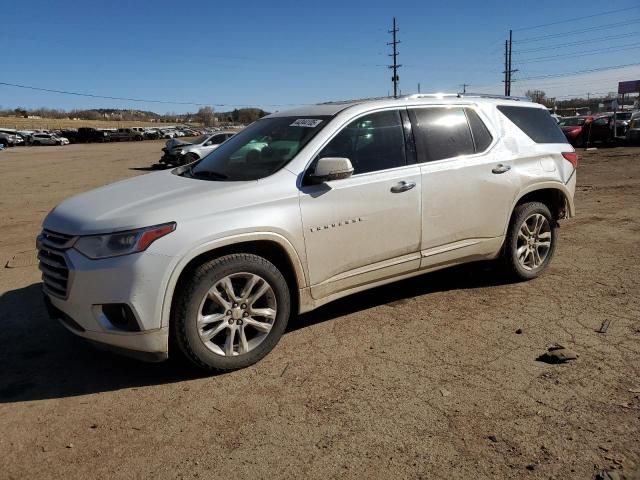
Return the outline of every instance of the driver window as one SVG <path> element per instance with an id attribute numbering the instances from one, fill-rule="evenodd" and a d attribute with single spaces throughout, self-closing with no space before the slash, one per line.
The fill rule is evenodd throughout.
<path id="1" fill-rule="evenodd" d="M 399 111 L 391 110 L 370 114 L 355 120 L 342 129 L 323 149 L 317 158 L 330 157 L 341 157 L 350 159 L 354 169 L 354 174 L 365 173 L 389 169 L 406 165 L 404 135 Z"/>

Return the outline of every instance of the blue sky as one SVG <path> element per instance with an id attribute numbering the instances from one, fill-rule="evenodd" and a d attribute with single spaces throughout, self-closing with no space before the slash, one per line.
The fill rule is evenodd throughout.
<path id="1" fill-rule="evenodd" d="M 276 111 L 290 105 L 338 99 L 385 95 L 392 89 L 389 70 L 382 66 L 390 62 L 387 31 L 395 14 L 400 30 L 400 74 L 402 93 L 416 92 L 419 81 L 423 91 L 458 91 L 461 83 L 469 83 L 471 91 L 501 92 L 504 41 L 510 27 L 514 29 L 514 68 L 519 68 L 512 93 L 521 94 L 528 88 L 541 87 L 553 96 L 615 91 L 618 80 L 640 79 L 640 65 L 576 76 L 526 80 L 531 77 L 640 62 L 640 2 L 635 0 L 564 2 L 546 0 L 513 2 L 460 0 L 455 2 L 349 1 L 190 2 L 164 1 L 31 1 L 5 2 L 1 12 L 0 44 L 4 45 L 0 82 L 111 96 L 213 104 L 218 111 L 249 104 Z M 161 104 L 89 98 L 33 91 L 0 85 L 0 106 L 70 108 L 110 107 L 182 112 L 198 110 L 196 105 Z M 628 8 L 622 12 L 532 29 L 527 27 Z M 564 35 L 569 32 L 614 24 L 619 26 Z M 519 53 L 566 43 L 577 45 Z M 575 56 L 586 52 L 607 48 L 611 51 Z M 534 40 L 540 36 L 557 34 L 562 37 Z M 545 58 L 566 53 L 563 57 Z"/>

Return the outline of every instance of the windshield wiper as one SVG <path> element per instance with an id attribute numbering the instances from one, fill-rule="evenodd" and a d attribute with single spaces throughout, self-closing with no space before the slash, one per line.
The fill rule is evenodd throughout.
<path id="1" fill-rule="evenodd" d="M 190 165 L 188 171 L 191 177 L 196 178 L 207 178 L 211 179 L 224 180 L 228 179 L 228 176 L 222 173 L 208 170 L 199 171 L 195 173 Z"/>

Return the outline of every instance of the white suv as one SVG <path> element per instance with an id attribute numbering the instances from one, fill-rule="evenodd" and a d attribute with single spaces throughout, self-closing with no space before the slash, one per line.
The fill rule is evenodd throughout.
<path id="1" fill-rule="evenodd" d="M 203 369 L 228 370 L 244 367 L 261 359 L 276 345 L 291 318 L 345 295 L 460 263 L 491 259 L 501 260 L 506 273 L 517 279 L 533 279 L 547 268 L 557 244 L 557 220 L 573 216 L 577 158 L 557 124 L 542 105 L 511 99 L 477 96 L 422 96 L 325 104 L 272 114 L 250 125 L 201 160 L 186 166 L 121 181 L 65 200 L 47 216 L 37 244 L 49 312 L 73 332 L 96 343 L 151 360 L 162 360 L 178 351 Z"/>

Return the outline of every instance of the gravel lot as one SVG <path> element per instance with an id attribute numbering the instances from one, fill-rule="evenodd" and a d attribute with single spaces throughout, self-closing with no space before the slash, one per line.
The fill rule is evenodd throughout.
<path id="1" fill-rule="evenodd" d="M 16 148 L 0 153 L 0 292 L 0 478 L 339 478 L 522 478 L 591 479 L 604 469 L 615 469 L 621 478 L 640 478 L 640 148 L 615 148 L 583 153 L 576 197 L 578 216 L 561 224 L 559 248 L 548 274 L 530 283 L 505 283 L 490 265 L 477 264 L 426 275 L 344 299 L 295 320 L 275 351 L 256 366 L 230 374 L 202 378 L 177 363 L 145 364 L 98 352 L 45 317 L 33 241 L 47 212 L 66 196 L 123 178 L 140 174 L 159 158 L 162 141 Z M 559 343 L 579 353 L 578 360 L 557 366 L 535 361 L 551 343 Z M 604 321 L 611 321 L 606 333 L 597 333 Z"/>

